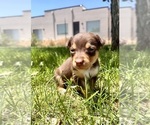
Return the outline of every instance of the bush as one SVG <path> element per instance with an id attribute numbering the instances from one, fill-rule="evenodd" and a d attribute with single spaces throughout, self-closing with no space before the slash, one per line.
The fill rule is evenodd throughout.
<path id="1" fill-rule="evenodd" d="M 9 44 L 11 41 L 9 37 L 5 34 L 3 33 L 4 34 L 0 34 L 0 45 L 4 46 L 9 45 Z"/>
<path id="2" fill-rule="evenodd" d="M 37 45 L 39 41 L 35 34 L 32 34 L 31 42 L 31 46 L 37 46 Z"/>

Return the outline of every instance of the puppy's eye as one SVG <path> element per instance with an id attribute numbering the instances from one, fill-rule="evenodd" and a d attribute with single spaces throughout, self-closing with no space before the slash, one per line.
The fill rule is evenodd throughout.
<path id="1" fill-rule="evenodd" d="M 70 53 L 73 54 L 74 54 L 76 50 L 74 49 L 70 49 Z"/>
<path id="2" fill-rule="evenodd" d="M 91 56 L 94 56 L 95 54 L 96 48 L 94 47 L 89 47 L 91 48 L 87 48 L 86 53 Z"/>
<path id="3" fill-rule="evenodd" d="M 88 48 L 88 52 L 92 53 L 95 52 L 95 48 Z"/>

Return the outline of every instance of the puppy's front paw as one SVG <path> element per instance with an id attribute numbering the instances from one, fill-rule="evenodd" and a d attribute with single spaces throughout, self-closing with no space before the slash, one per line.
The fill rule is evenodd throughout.
<path id="1" fill-rule="evenodd" d="M 66 93 L 66 89 L 58 87 L 58 90 L 60 94 L 64 95 Z"/>

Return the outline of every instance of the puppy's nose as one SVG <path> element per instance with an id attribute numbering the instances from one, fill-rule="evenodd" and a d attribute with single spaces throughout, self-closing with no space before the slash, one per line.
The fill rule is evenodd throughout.
<path id="1" fill-rule="evenodd" d="M 83 65 L 84 61 L 85 60 L 78 58 L 80 59 L 76 59 L 75 61 L 77 66 L 79 66 Z"/>

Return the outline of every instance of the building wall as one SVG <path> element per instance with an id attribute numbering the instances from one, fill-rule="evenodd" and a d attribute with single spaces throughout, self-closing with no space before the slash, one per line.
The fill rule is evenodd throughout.
<path id="1" fill-rule="evenodd" d="M 30 41 L 31 39 L 31 12 L 29 11 L 23 11 L 23 15 L 19 16 L 2 17 L 0 17 L 0 34 L 3 34 L 5 30 L 6 31 L 7 29 L 7 31 L 10 30 L 17 30 L 19 32 L 19 36 L 18 40 L 21 41 Z"/>
<path id="2" fill-rule="evenodd" d="M 74 35 L 73 32 L 73 22 L 79 22 L 79 32 L 86 32 L 86 22 L 88 21 L 92 21 L 99 20 L 100 22 L 100 31 L 98 34 L 107 40 L 110 39 L 110 13 L 109 8 L 105 8 L 89 9 L 91 10 L 86 9 L 82 6 L 73 6 L 75 7 L 70 7 L 61 9 L 51 10 L 45 11 L 45 15 L 44 16 L 36 17 L 32 17 L 32 31 L 36 29 L 43 29 L 43 40 L 54 39 L 68 38 Z M 58 35 L 57 32 L 57 24 L 65 24 L 65 22 L 68 26 L 68 34 Z"/>
<path id="3" fill-rule="evenodd" d="M 23 15 L 19 16 L 5 17 L 0 17 L 0 34 L 4 33 L 5 30 L 18 30 L 19 34 L 19 41 L 31 41 L 31 35 L 34 31 L 35 30 L 40 30 L 41 36 L 41 40 L 55 40 L 59 39 L 68 38 L 74 35 L 73 30 L 73 23 L 75 22 L 79 22 L 79 32 L 87 32 L 87 21 L 94 21 L 99 20 L 100 22 L 99 28 L 100 30 L 98 34 L 107 41 L 111 40 L 111 20 L 110 11 L 108 7 L 89 9 L 87 9 L 83 6 L 71 6 L 73 7 L 69 7 L 51 10 L 47 10 L 44 15 L 31 18 L 31 12 L 29 11 L 23 11 Z M 135 10 L 130 7 L 125 7 L 127 8 L 120 8 L 120 35 L 120 39 L 126 40 L 129 44 L 134 44 L 136 40 L 136 19 Z M 68 24 L 68 32 L 67 34 L 59 35 L 57 33 L 57 25 L 60 24 L 64 24 L 64 23 Z"/>
<path id="4" fill-rule="evenodd" d="M 83 13 L 82 17 L 83 23 L 85 28 L 82 29 L 83 32 L 86 32 L 86 23 L 87 21 L 100 20 L 100 30 L 99 35 L 103 37 L 105 39 L 109 39 L 110 29 L 109 30 L 110 24 L 110 20 L 109 22 L 110 16 L 109 12 L 110 14 L 110 12 L 108 8 L 101 8 L 103 9 L 88 10 L 83 11 Z"/>
<path id="5" fill-rule="evenodd" d="M 124 40 L 128 42 L 128 44 L 135 44 L 136 38 L 136 17 L 135 10 L 129 7 L 124 7 L 126 8 L 120 8 L 120 21 L 119 25 L 120 25 L 119 27 L 120 39 Z"/>

